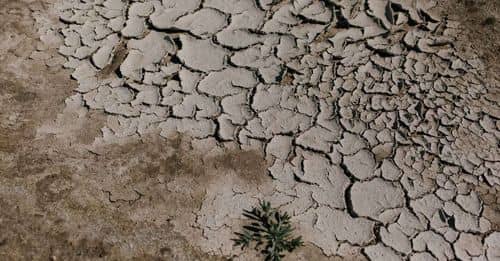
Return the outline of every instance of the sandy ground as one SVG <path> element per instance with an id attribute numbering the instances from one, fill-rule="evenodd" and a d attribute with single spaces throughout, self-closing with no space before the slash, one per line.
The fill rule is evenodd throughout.
<path id="1" fill-rule="evenodd" d="M 204 155 L 191 146 L 190 138 L 178 137 L 167 140 L 155 135 L 118 140 L 113 144 L 100 143 L 101 129 L 106 123 L 105 115 L 99 111 L 81 111 L 68 100 L 77 84 L 69 77 L 71 72 L 56 65 L 51 67 L 31 56 L 34 51 L 43 51 L 58 59 L 55 49 L 41 45 L 32 14 L 48 12 L 47 3 L 39 0 L 0 0 L 0 128 L 0 260 L 225 260 L 221 257 L 208 255 L 187 239 L 186 233 L 200 233 L 190 227 L 190 223 L 203 201 L 206 187 L 221 178 L 235 177 L 240 182 L 254 186 L 265 186 L 269 178 L 262 174 L 269 165 L 258 152 L 245 152 L 230 148 L 224 149 L 215 156 Z M 499 47 L 499 1 L 453 1 L 443 6 L 444 12 L 464 23 L 472 48 L 477 49 L 487 62 L 491 76 L 500 75 L 498 59 Z M 491 221 L 493 230 L 500 230 L 500 196 L 497 190 L 483 186 L 475 188 L 485 203 L 484 215 Z M 337 260 L 323 256 L 318 248 L 308 245 L 291 256 L 289 260 Z M 167 186 L 176 182 L 184 184 L 181 189 Z M 363 255 L 352 260 L 364 260 Z M 492 20 L 487 17 L 496 17 L 496 22 Z"/>
<path id="2" fill-rule="evenodd" d="M 123 256 L 131 260 L 218 260 L 222 258 L 210 257 L 194 248 L 177 232 L 173 231 L 169 221 L 173 216 L 199 207 L 204 183 L 210 179 L 207 174 L 195 167 L 199 159 L 180 149 L 180 141 L 169 141 L 154 139 L 131 139 L 115 146 L 103 146 L 98 154 L 88 150 L 87 145 L 101 135 L 100 130 L 105 120 L 101 112 L 84 114 L 65 108 L 65 100 L 71 93 L 76 84 L 69 79 L 69 72 L 60 67 L 48 68 L 45 64 L 28 58 L 40 44 L 31 12 L 46 12 L 46 5 L 41 1 L 0 1 L 0 57 L 3 65 L 0 70 L 0 195 L 0 256 L 2 260 L 85 260 L 103 258 L 110 260 L 122 260 Z M 193 180 L 193 190 L 182 196 L 165 188 L 165 182 L 179 175 L 208 177 Z M 223 168 L 235 168 L 233 161 L 248 161 L 248 171 L 256 171 L 255 166 L 261 164 L 258 156 L 250 154 L 241 155 L 233 152 L 231 156 L 212 160 Z M 52 134 L 37 134 L 37 129 L 44 125 L 51 126 Z M 136 185 L 141 184 L 151 197 L 145 198 Z M 158 212 L 148 216 L 148 211 Z"/>
<path id="3" fill-rule="evenodd" d="M 500 13 L 500 1 L 496 0 L 481 0 L 477 1 L 467 0 L 452 0 L 440 2 L 441 12 L 449 18 L 461 23 L 465 30 L 462 38 L 457 44 L 464 50 L 476 50 L 479 56 L 487 63 L 491 77 L 499 77 L 500 65 L 499 61 L 500 47 L 500 29 L 499 25 Z"/>

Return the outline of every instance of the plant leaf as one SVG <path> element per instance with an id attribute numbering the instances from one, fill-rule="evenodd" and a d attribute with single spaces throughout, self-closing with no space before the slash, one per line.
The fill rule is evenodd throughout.
<path id="1" fill-rule="evenodd" d="M 282 214 L 276 209 L 272 208 L 270 203 L 266 201 L 261 201 L 258 207 L 256 207 L 251 210 L 243 210 L 243 216 L 251 221 L 249 224 L 243 226 L 243 232 L 234 234 L 238 237 L 233 240 L 236 246 L 240 246 L 244 249 L 250 246 L 251 242 L 255 242 L 255 249 L 263 254 L 265 259 L 263 260 L 275 261 L 279 261 L 286 256 L 282 253 L 285 251 L 290 252 L 303 245 L 301 235 L 292 239 L 292 234 L 294 230 L 290 223 L 290 216 L 286 212 Z"/>

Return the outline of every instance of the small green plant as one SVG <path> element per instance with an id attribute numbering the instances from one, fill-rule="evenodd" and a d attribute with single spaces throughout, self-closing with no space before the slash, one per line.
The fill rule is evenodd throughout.
<path id="1" fill-rule="evenodd" d="M 282 214 L 277 210 L 271 207 L 270 202 L 262 201 L 258 207 L 254 207 L 251 211 L 245 209 L 243 215 L 250 220 L 250 224 L 243 226 L 243 232 L 239 233 L 234 233 L 239 237 L 233 240 L 236 246 L 241 246 L 242 249 L 249 247 L 254 240 L 255 242 L 255 249 L 261 252 L 265 257 L 265 261 L 281 261 L 284 256 L 283 252 L 286 251 L 290 252 L 303 245 L 303 242 L 301 236 L 295 237 L 292 234 L 294 230 L 290 223 L 290 217 L 286 212 Z"/>

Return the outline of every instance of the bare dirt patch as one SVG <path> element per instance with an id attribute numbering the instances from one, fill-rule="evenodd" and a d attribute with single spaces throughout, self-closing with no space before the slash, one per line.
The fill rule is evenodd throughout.
<path id="1" fill-rule="evenodd" d="M 25 1 L 0 1 L 0 61 L 3 65 L 0 70 L 0 259 L 11 260 L 84 260 L 104 258 L 108 260 L 119 260 L 125 258 L 143 260 L 219 260 L 223 258 L 208 256 L 186 241 L 183 236 L 175 232 L 169 220 L 184 211 L 191 211 L 201 204 L 202 189 L 195 194 L 183 195 L 167 191 L 165 184 L 177 175 L 203 175 L 196 168 L 190 165 L 189 155 L 175 153 L 175 142 L 161 141 L 151 139 L 128 141 L 121 145 L 102 147 L 103 155 L 98 155 L 88 150 L 88 146 L 98 137 L 105 120 L 101 112 L 85 113 L 65 109 L 65 99 L 71 95 L 76 83 L 69 80 L 69 72 L 58 66 L 56 70 L 47 67 L 43 62 L 31 59 L 30 55 L 40 43 L 36 34 L 31 10 L 43 10 L 44 5 L 39 2 Z M 160 209 L 161 213 L 144 213 L 153 208 Z M 38 134 L 41 126 L 53 126 Z M 142 189 L 135 189 L 135 185 L 143 185 Z"/>
<path id="2" fill-rule="evenodd" d="M 491 76 L 498 78 L 500 74 L 500 62 L 499 58 L 500 52 L 500 0 L 449 0 L 447 1 L 438 1 L 442 14 L 455 21 L 460 22 L 464 30 L 464 34 L 460 35 L 459 39 L 456 43 L 461 51 L 465 53 L 469 52 L 473 50 L 478 53 L 482 60 L 485 61 Z"/>

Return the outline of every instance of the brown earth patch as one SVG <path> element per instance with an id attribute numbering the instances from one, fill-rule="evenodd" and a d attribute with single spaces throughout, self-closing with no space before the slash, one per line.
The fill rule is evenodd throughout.
<path id="1" fill-rule="evenodd" d="M 39 43 L 32 14 L 32 10 L 42 10 L 49 6 L 38 1 L 20 0 L 12 1 L 0 0 L 0 63 L 0 72 L 0 260 L 9 260 L 223 260 L 223 258 L 210 256 L 204 253 L 175 231 L 170 221 L 180 216 L 187 217 L 201 204 L 203 193 L 203 179 L 196 178 L 204 175 L 203 169 L 191 164 L 200 159 L 185 152 L 178 152 L 176 142 L 151 138 L 129 140 L 122 144 L 102 146 L 102 154 L 96 154 L 88 147 L 100 134 L 105 118 L 101 112 L 83 112 L 65 108 L 65 102 L 77 85 L 69 79 L 70 72 L 59 66 L 50 69 L 43 62 L 28 58 Z M 194 183 L 185 186 L 199 188 L 181 193 L 166 187 L 170 181 L 189 174 Z M 40 134 L 41 126 L 49 126 Z M 57 50 L 47 50 L 50 54 L 55 54 Z"/>
<path id="2" fill-rule="evenodd" d="M 463 28 L 464 33 L 459 35 L 459 41 L 455 42 L 457 46 L 463 53 L 467 53 L 474 49 L 486 64 L 491 76 L 500 79 L 500 62 L 499 58 L 500 52 L 500 0 L 448 0 L 446 1 L 438 1 L 438 5 L 443 15 L 455 21 L 459 21 Z"/>
<path id="3" fill-rule="evenodd" d="M 266 174 L 269 166 L 268 162 L 263 161 L 264 155 L 256 151 L 243 151 L 232 150 L 226 151 L 223 155 L 219 155 L 214 157 L 209 157 L 205 161 L 210 166 L 217 169 L 227 170 L 231 170 L 235 171 L 238 176 L 250 184 L 259 185 L 269 178 Z"/>

